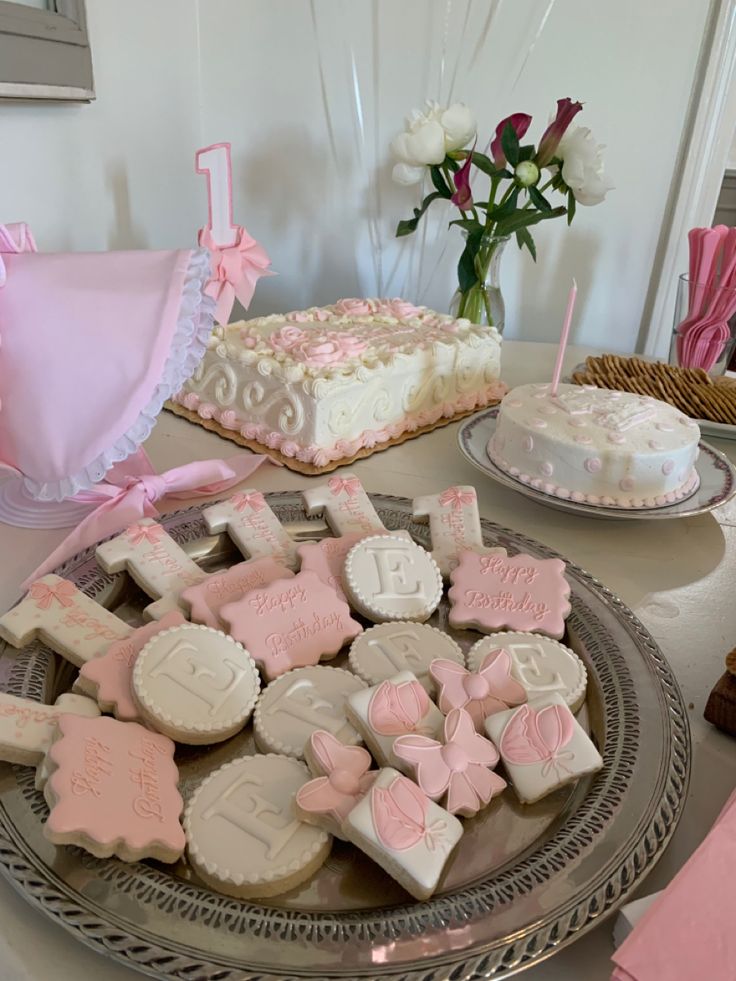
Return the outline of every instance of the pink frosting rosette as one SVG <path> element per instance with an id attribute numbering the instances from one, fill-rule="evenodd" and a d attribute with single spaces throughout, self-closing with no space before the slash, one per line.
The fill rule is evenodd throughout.
<path id="1" fill-rule="evenodd" d="M 329 320 L 331 315 L 329 311 L 319 307 L 306 311 L 293 311 L 287 314 L 285 320 L 295 323 L 305 323 L 313 321 L 323 322 Z"/>
<path id="2" fill-rule="evenodd" d="M 286 325 L 274 332 L 268 339 L 269 346 L 275 351 L 283 353 L 289 352 L 297 345 L 307 340 L 309 335 L 306 331 L 299 327 Z"/>
<path id="3" fill-rule="evenodd" d="M 336 332 L 330 332 L 311 337 L 304 332 L 305 336 L 299 343 L 289 349 L 292 356 L 296 359 L 311 367 L 320 367 L 338 364 L 343 362 L 347 359 L 358 355 L 367 348 L 366 343 L 353 335 Z"/>
<path id="4" fill-rule="evenodd" d="M 396 317 L 398 319 L 406 319 L 417 316 L 423 312 L 423 308 L 406 301 L 399 298 L 395 298 L 382 303 L 380 312 Z"/>
<path id="5" fill-rule="evenodd" d="M 338 314 L 346 316 L 366 316 L 374 313 L 374 305 L 368 299 L 352 298 L 348 298 L 340 300 L 336 303 L 334 309 Z"/>

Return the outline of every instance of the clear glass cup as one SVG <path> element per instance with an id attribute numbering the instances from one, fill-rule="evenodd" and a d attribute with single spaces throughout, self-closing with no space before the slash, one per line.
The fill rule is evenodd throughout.
<path id="1" fill-rule="evenodd" d="M 669 353 L 669 364 L 680 365 L 677 347 L 678 327 L 687 319 L 690 305 L 691 284 L 689 274 L 683 274 L 678 277 L 674 317 L 674 324 Z M 694 308 L 701 318 L 720 295 L 730 294 L 733 301 L 732 306 L 736 306 L 736 289 L 727 289 L 722 287 L 696 283 L 693 288 Z M 711 376 L 719 376 L 724 374 L 736 352 L 736 313 L 727 321 L 731 333 L 716 362 L 708 371 Z"/>

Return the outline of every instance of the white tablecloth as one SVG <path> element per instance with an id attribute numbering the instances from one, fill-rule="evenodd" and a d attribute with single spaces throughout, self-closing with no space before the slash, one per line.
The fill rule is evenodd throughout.
<path id="1" fill-rule="evenodd" d="M 492 482 L 466 463 L 456 446 L 457 425 L 453 425 L 358 462 L 354 468 L 367 490 L 409 496 L 436 492 L 453 482 L 477 487 L 481 514 L 542 541 L 594 574 L 629 605 L 653 634 L 674 669 L 688 707 L 693 739 L 693 770 L 687 806 L 670 846 L 639 892 L 644 894 L 664 887 L 702 839 L 736 783 L 736 743 L 703 721 L 702 712 L 710 689 L 723 671 L 723 655 L 736 644 L 736 500 L 708 515 L 676 521 L 607 521 L 573 516 L 538 505 Z M 103 981 L 133 981 L 136 973 L 89 950 L 56 925 L 37 913 L 0 877 L 0 980 L 5 981 L 78 981 L 82 977 Z M 196 459 L 231 455 L 235 445 L 164 411 L 145 449 L 159 471 Z M 531 981 L 602 981 L 609 978 L 613 920 L 607 920 L 574 945 L 523 975 Z M 0 525 L 0 551 L 3 567 L 0 589 L 0 610 L 5 610 L 19 595 L 18 585 L 64 536 L 62 532 L 31 531 Z M 503 377 L 510 385 L 549 379 L 556 349 L 554 345 L 506 342 L 503 354 Z M 306 487 L 311 479 L 265 464 L 246 483 L 266 491 Z M 565 367 L 569 370 L 588 353 L 575 347 L 568 351 Z M 721 440 L 712 442 L 736 461 L 736 444 Z"/>

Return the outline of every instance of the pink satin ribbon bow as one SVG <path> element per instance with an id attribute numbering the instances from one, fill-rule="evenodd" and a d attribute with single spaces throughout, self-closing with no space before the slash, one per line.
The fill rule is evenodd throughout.
<path id="1" fill-rule="evenodd" d="M 6 268 L 2 258 L 2 253 L 18 254 L 25 252 L 37 252 L 37 247 L 29 226 L 23 222 L 0 225 L 0 287 L 4 286 L 6 281 Z"/>
<path id="2" fill-rule="evenodd" d="M 155 504 L 164 497 L 176 500 L 219 494 L 245 479 L 268 457 L 261 455 L 238 454 L 225 460 L 217 459 L 197 461 L 156 474 L 145 452 L 140 448 L 136 453 L 110 470 L 105 479 L 92 488 L 75 496 L 75 501 L 97 505 L 37 569 L 22 584 L 24 589 L 68 558 L 92 544 L 121 530 L 145 517 L 159 517 Z"/>
<path id="3" fill-rule="evenodd" d="M 246 310 L 252 299 L 257 282 L 261 277 L 275 275 L 269 270 L 270 260 L 264 248 L 250 236 L 242 226 L 238 226 L 237 238 L 233 245 L 226 247 L 218 245 L 214 240 L 209 228 L 200 229 L 199 244 L 210 251 L 212 258 L 212 277 L 205 288 L 205 293 L 216 301 L 215 319 L 222 325 L 227 324 L 236 297 Z"/>

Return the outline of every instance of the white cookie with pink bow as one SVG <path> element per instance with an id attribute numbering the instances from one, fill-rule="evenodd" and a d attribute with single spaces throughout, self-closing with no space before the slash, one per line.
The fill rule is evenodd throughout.
<path id="1" fill-rule="evenodd" d="M 431 554 L 445 579 L 458 564 L 460 555 L 464 550 L 471 549 L 480 554 L 492 554 L 505 551 L 499 548 L 486 547 L 483 542 L 475 488 L 467 485 L 449 487 L 438 495 L 428 495 L 415 498 L 413 502 L 413 516 L 418 521 L 428 521 L 432 544 Z"/>

